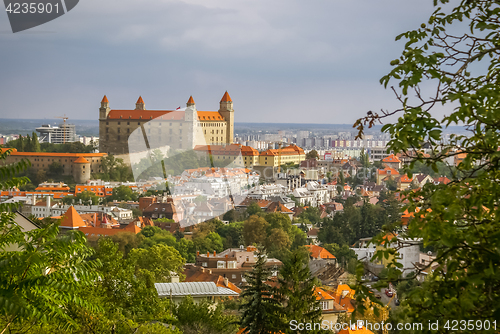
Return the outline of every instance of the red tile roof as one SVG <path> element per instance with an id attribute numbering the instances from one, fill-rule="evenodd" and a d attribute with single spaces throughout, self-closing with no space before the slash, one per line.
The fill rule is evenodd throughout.
<path id="1" fill-rule="evenodd" d="M 84 164 L 91 163 L 88 160 L 81 156 L 79 157 L 74 161 L 72 162 L 75 163 L 80 164 Z"/>
<path id="2" fill-rule="evenodd" d="M 314 258 L 321 259 L 335 259 L 336 257 L 329 252 L 329 251 L 322 247 L 315 245 L 306 245 L 306 246 L 309 250 L 311 252 L 311 256 Z"/>
<path id="3" fill-rule="evenodd" d="M 384 162 L 394 162 L 399 163 L 402 161 L 399 159 L 393 154 L 390 155 L 382 160 Z"/>
<path id="4" fill-rule="evenodd" d="M 400 182 L 405 183 L 411 183 L 413 180 L 413 178 L 410 179 L 407 175 L 403 175 L 400 179 Z"/>
<path id="5" fill-rule="evenodd" d="M 136 103 L 139 104 L 144 104 L 144 99 L 143 101 L 142 96 L 140 96 L 137 101 Z"/>
<path id="6" fill-rule="evenodd" d="M 227 91 L 226 91 L 223 97 L 222 96 L 221 102 L 232 102 L 232 100 Z"/>
<path id="7" fill-rule="evenodd" d="M 60 226 L 76 228 L 81 227 L 86 227 L 85 223 L 77 212 L 75 208 L 71 205 L 70 207 L 64 215 L 62 220 Z"/>
<path id="8" fill-rule="evenodd" d="M 190 104 L 195 104 L 194 100 L 192 96 L 191 95 L 187 103 Z"/>
<path id="9" fill-rule="evenodd" d="M 109 103 L 108 99 L 106 95 L 105 94 L 101 102 L 102 103 Z"/>

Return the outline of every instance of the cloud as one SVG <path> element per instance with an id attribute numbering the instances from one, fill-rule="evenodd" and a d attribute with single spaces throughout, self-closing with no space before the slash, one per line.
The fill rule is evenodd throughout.
<path id="1" fill-rule="evenodd" d="M 72 118 L 95 119 L 102 95 L 107 94 L 113 108 L 132 108 L 138 96 L 143 94 L 148 108 L 160 109 L 180 106 L 193 94 L 200 109 L 215 110 L 224 91 L 229 90 L 237 108 L 237 121 L 253 122 L 278 121 L 317 123 L 320 118 L 326 122 L 348 123 L 363 115 L 366 110 L 395 105 L 392 94 L 383 90 L 377 80 L 389 70 L 389 61 L 399 55 L 402 45 L 393 39 L 399 33 L 417 26 L 432 12 L 432 4 L 411 0 L 359 0 L 355 1 L 321 0 L 306 1 L 300 0 L 188 0 L 184 1 L 162 0 L 109 0 L 105 1 L 85 0 L 66 15 L 43 26 L 18 34 L 0 33 L 1 80 L 0 85 L 2 105 L 0 117 L 14 117 L 12 110 L 20 111 L 15 117 L 26 118 L 52 117 L 64 113 Z M 0 13 L 0 30 L 6 30 L 4 15 Z M 302 118 L 305 110 L 309 112 L 307 119 Z"/>

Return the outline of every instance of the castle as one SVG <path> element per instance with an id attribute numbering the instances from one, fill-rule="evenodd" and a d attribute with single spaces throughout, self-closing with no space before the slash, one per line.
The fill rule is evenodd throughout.
<path id="1" fill-rule="evenodd" d="M 233 143 L 234 119 L 233 101 L 226 90 L 220 102 L 220 107 L 218 111 L 198 111 L 192 96 L 188 100 L 186 108 L 174 110 L 146 110 L 143 98 L 139 97 L 134 110 L 124 110 L 110 109 L 108 98 L 104 95 L 99 112 L 99 152 L 116 155 L 123 155 L 138 149 L 144 145 L 148 148 L 168 145 L 171 149 L 191 149 L 200 144 L 223 145 Z M 201 142 L 196 136 L 201 134 Z M 129 147 L 133 145 L 138 147 Z"/>

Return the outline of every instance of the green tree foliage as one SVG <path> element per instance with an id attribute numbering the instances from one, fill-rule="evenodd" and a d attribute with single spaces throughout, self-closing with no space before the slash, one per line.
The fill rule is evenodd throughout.
<path id="1" fill-rule="evenodd" d="M 253 334 L 273 334 L 281 322 L 279 311 L 280 311 L 280 304 L 273 293 L 273 289 L 266 281 L 270 276 L 270 271 L 265 266 L 266 262 L 266 258 L 260 249 L 257 257 L 257 261 L 253 269 L 245 275 L 247 283 L 240 295 L 244 300 L 240 308 L 242 312 L 240 323 L 240 327 L 244 329 L 244 333 Z"/>
<path id="2" fill-rule="evenodd" d="M 397 122 L 384 125 L 382 130 L 392 135 L 388 147 L 395 152 L 420 151 L 425 143 L 433 149 L 430 158 L 419 154 L 409 167 L 410 174 L 418 160 L 438 172 L 438 163 L 464 152 L 467 156 L 457 167 L 458 173 L 452 175 L 449 185 L 428 184 L 418 191 L 409 193 L 407 209 L 411 212 L 420 209 L 408 226 L 407 236 L 421 241 L 425 247 L 433 246 L 437 257 L 430 265 L 434 268 L 420 286 L 414 288 L 403 303 L 406 309 L 400 320 L 408 322 L 421 322 L 449 320 L 500 320 L 500 268 L 495 264 L 500 263 L 500 227 L 498 209 L 499 178 L 500 144 L 499 121 L 500 71 L 500 28 L 499 17 L 500 7 L 498 1 L 467 0 L 450 3 L 446 0 L 434 0 L 436 10 L 420 28 L 404 33 L 396 38 L 407 40 L 401 57 L 391 62 L 394 68 L 380 80 L 386 86 L 392 81 L 398 82 L 397 97 L 402 104 L 401 108 L 382 115 L 373 113 L 355 123 L 361 133 L 365 124 L 370 125 L 387 115 L 399 115 Z M 443 141 L 443 130 L 451 125 L 464 125 L 468 133 L 451 135 L 448 141 Z M 401 272 L 393 261 L 387 278 L 396 281 Z M 450 105 L 445 117 L 437 119 L 441 105 Z M 388 249 L 376 253 L 379 260 L 395 250 Z M 468 333 L 472 331 L 462 326 L 454 333 Z M 374 240 L 381 245 L 381 236 Z M 482 332 L 495 332 L 499 329 Z"/>
<path id="3" fill-rule="evenodd" d="M 102 179 L 106 181 L 119 181 L 123 182 L 128 181 L 133 181 L 134 177 L 131 170 L 129 166 L 127 166 L 121 158 L 116 158 L 112 155 L 108 155 L 107 157 L 102 158 L 101 163 L 101 167 L 102 173 L 98 174 L 97 176 Z"/>
<path id="4" fill-rule="evenodd" d="M 237 330 L 237 316 L 224 314 L 223 305 L 220 303 L 216 304 L 205 300 L 198 304 L 194 302 L 192 297 L 189 296 L 185 298 L 175 307 L 173 312 L 177 319 L 176 324 L 181 329 L 184 334 L 210 334 L 214 333 L 229 334 L 234 334 Z"/>
<path id="5" fill-rule="evenodd" d="M 285 261 L 280 269 L 278 279 L 279 287 L 277 293 L 277 297 L 282 306 L 280 312 L 282 314 L 281 331 L 284 333 L 318 333 L 317 330 L 292 331 L 290 328 L 290 321 L 295 320 L 299 323 L 320 323 L 322 314 L 321 308 L 319 303 L 316 299 L 315 288 L 318 283 L 312 276 L 309 270 L 308 263 L 308 253 L 301 250 L 297 250 L 290 256 L 289 260 Z"/>
<path id="6" fill-rule="evenodd" d="M 305 158 L 308 159 L 319 159 L 319 155 L 317 151 L 316 150 L 312 150 L 307 153 Z"/>
<path id="7" fill-rule="evenodd" d="M 0 270 L 0 306 L 1 330 L 11 332 L 14 327 L 19 326 L 30 325 L 34 322 L 45 323 L 58 320 L 63 328 L 76 327 L 75 321 L 69 314 L 69 308 L 74 305 L 95 310 L 95 305 L 78 295 L 79 289 L 92 283 L 97 277 L 94 273 L 100 262 L 88 260 L 93 250 L 86 245 L 86 240 L 81 232 L 70 233 L 62 237 L 58 237 L 59 228 L 56 223 L 44 228 L 25 231 L 14 221 L 17 204 L 0 203 L 0 261 L 2 270 Z M 15 176 L 29 167 L 29 162 L 23 161 L 9 165 L 0 165 L 0 190 L 7 189 L 29 183 L 29 178 Z M 8 150 L 0 154 L 0 161 L 5 159 L 12 151 Z"/>
<path id="8" fill-rule="evenodd" d="M 376 206 L 366 202 L 360 207 L 355 206 L 350 203 L 346 202 L 344 206 L 344 211 L 336 214 L 331 218 L 327 218 L 322 222 L 318 236 L 319 240 L 323 243 L 335 243 L 341 245 L 352 245 L 361 238 L 372 237 L 376 235 L 387 220 L 387 212 L 380 201 Z"/>
<path id="9" fill-rule="evenodd" d="M 262 210 L 256 201 L 254 201 L 247 207 L 246 211 L 249 216 L 254 215 L 255 215 L 262 212 Z"/>
<path id="10" fill-rule="evenodd" d="M 351 249 L 350 249 L 349 245 L 345 244 L 341 246 L 335 243 L 329 244 L 323 244 L 322 246 L 332 254 L 336 257 L 338 264 L 347 269 L 350 274 L 355 274 L 357 259 L 356 253 Z M 354 263 L 354 265 L 351 264 Z"/>
<path id="11" fill-rule="evenodd" d="M 106 197 L 106 201 L 108 202 L 116 200 L 117 201 L 137 201 L 138 197 L 138 194 L 133 191 L 130 187 L 123 185 L 113 188 L 113 192 L 111 196 Z"/>
<path id="12" fill-rule="evenodd" d="M 136 237 L 135 241 L 127 242 L 126 245 L 130 245 L 136 247 L 138 242 L 140 248 L 149 248 L 155 245 L 167 245 L 175 248 L 187 262 L 191 263 L 195 262 L 196 247 L 193 241 L 182 238 L 183 239 L 178 239 L 169 232 L 162 229 L 156 226 L 146 226 Z"/>
<path id="13" fill-rule="evenodd" d="M 99 204 L 100 200 L 99 196 L 98 196 L 93 192 L 86 190 L 80 193 L 79 193 L 75 196 L 68 196 L 64 198 L 69 198 L 69 199 L 65 201 L 73 200 L 70 202 L 75 203 L 80 203 L 80 202 L 85 205 L 95 205 Z"/>
<path id="14" fill-rule="evenodd" d="M 258 244 L 264 244 L 267 236 L 267 230 L 269 223 L 262 217 L 256 215 L 252 215 L 244 222 L 243 229 L 243 236 L 244 240 L 247 245 Z"/>
<path id="15" fill-rule="evenodd" d="M 49 168 L 49 174 L 52 175 L 56 175 L 54 176 L 60 175 L 64 173 L 64 169 L 61 163 L 56 161 L 54 161 L 48 166 Z"/>

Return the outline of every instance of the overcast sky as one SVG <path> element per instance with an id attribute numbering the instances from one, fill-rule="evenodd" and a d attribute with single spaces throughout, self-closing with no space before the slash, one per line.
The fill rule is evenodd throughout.
<path id="1" fill-rule="evenodd" d="M 141 0 L 82 0 L 73 10 L 58 19 L 29 30 L 12 34 L 5 11 L 0 11 L 0 118 L 52 118 L 65 114 L 72 119 L 97 119 L 101 99 L 106 93 L 112 109 L 133 109 L 140 94 L 144 98 L 147 109 L 169 109 L 184 105 L 192 94 L 198 110 L 216 110 L 226 89 L 233 98 L 236 122 L 337 123 L 351 123 L 369 110 L 389 109 L 396 106 L 393 94 L 379 85 L 379 79 L 390 70 L 389 62 L 400 55 L 403 43 L 393 41 L 397 34 L 418 27 L 434 11 L 430 0 Z"/>

